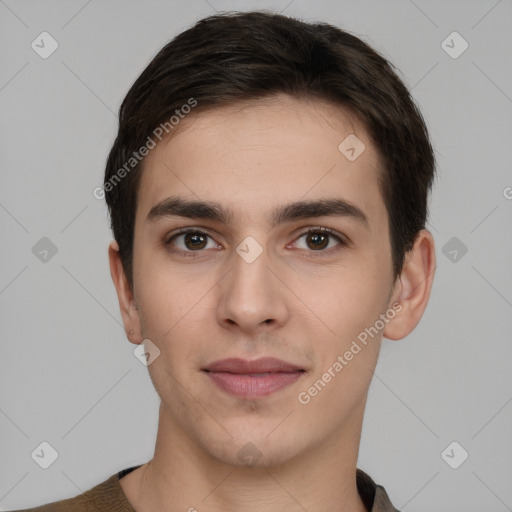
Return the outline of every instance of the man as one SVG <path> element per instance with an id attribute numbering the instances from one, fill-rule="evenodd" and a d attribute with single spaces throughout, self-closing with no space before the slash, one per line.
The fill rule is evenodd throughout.
<path id="1" fill-rule="evenodd" d="M 396 512 L 384 489 L 356 466 L 366 399 L 383 336 L 393 341 L 403 338 L 417 326 L 429 299 L 435 267 L 434 240 L 425 227 L 428 194 L 435 174 L 434 156 L 425 125 L 407 90 L 386 60 L 357 38 L 328 24 L 309 24 L 277 14 L 250 12 L 206 17 L 166 45 L 137 79 L 121 105 L 119 132 L 107 161 L 104 189 L 115 239 L 109 246 L 110 267 L 127 336 L 132 343 L 143 346 L 150 376 L 161 400 L 155 455 L 149 462 L 121 471 L 80 496 L 34 509 L 42 511 L 246 511 Z"/>

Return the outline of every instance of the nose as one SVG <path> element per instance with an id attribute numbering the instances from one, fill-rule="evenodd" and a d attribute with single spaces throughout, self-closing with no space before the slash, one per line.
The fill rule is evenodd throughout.
<path id="1" fill-rule="evenodd" d="M 232 330 L 240 329 L 247 334 L 254 334 L 262 330 L 273 330 L 282 326 L 286 323 L 289 313 L 287 302 L 291 293 L 286 288 L 285 284 L 286 280 L 271 262 L 265 250 L 253 261 L 244 259 L 237 252 L 234 256 L 232 269 L 219 284 L 219 297 L 217 309 L 217 318 L 222 327 Z"/>

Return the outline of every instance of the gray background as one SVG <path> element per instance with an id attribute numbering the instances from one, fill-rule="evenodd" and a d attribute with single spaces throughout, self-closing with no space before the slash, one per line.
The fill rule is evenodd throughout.
<path id="1" fill-rule="evenodd" d="M 438 154 L 439 178 L 433 191 L 429 227 L 436 238 L 438 263 L 431 301 L 419 326 L 405 341 L 385 341 L 370 393 L 358 465 L 386 488 L 395 506 L 407 512 L 432 510 L 458 512 L 512 510 L 512 371 L 512 285 L 511 261 L 512 175 L 512 4 L 511 0 L 453 1 L 231 1 L 28 1 L 0 0 L 1 65 L 0 86 L 2 161 L 0 204 L 1 245 L 0 296 L 2 357 L 0 361 L 0 507 L 4 510 L 31 506 L 78 495 L 123 468 L 148 461 L 153 454 L 159 401 L 145 366 L 133 355 L 134 346 L 126 340 L 108 267 L 107 246 L 111 238 L 104 201 L 96 200 L 91 191 L 101 184 L 106 156 L 116 133 L 116 112 L 127 90 L 157 51 L 173 36 L 203 17 L 218 11 L 266 8 L 311 20 L 326 20 L 365 39 L 394 63 L 422 109 Z M 42 59 L 30 46 L 42 31 L 48 31 L 60 46 L 48 59 Z M 44 440 L 58 451 L 58 459 L 45 471 L 30 456 Z M 470 454 L 468 460 L 453 470 L 440 454 L 454 440 Z M 457 59 L 447 54 L 441 43 L 455 30 L 470 44 Z M 58 248 L 41 262 L 32 249 L 45 236 Z M 461 48 L 461 39 L 447 40 L 453 51 Z M 460 448 L 448 453 L 456 462 Z"/>

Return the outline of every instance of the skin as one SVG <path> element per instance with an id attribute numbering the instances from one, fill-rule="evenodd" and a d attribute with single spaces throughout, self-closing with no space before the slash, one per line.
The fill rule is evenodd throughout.
<path id="1" fill-rule="evenodd" d="M 316 100 L 300 100 L 281 95 L 187 116 L 168 140 L 164 140 L 147 156 L 138 194 L 134 241 L 134 289 L 127 282 L 115 240 L 109 246 L 110 266 L 128 339 L 136 345 L 149 338 L 161 353 L 147 368 L 161 402 L 154 458 L 119 481 L 124 492 L 137 512 L 155 510 L 166 512 L 193 510 L 224 511 L 314 511 L 362 512 L 366 510 L 356 490 L 355 472 L 368 388 L 378 359 L 382 336 L 395 341 L 412 332 L 426 309 L 436 266 L 432 233 L 423 229 L 406 257 L 402 275 L 393 280 L 387 213 L 377 182 L 378 156 L 361 123 L 339 108 Z M 254 359 L 268 355 L 296 364 L 306 370 L 297 382 L 264 398 L 245 400 L 224 393 L 200 370 L 210 362 L 229 357 Z M 274 207 L 296 201 L 341 197 L 359 207 L 368 218 L 368 227 L 352 217 L 331 216 L 293 220 L 272 228 L 267 218 Z M 174 217 L 145 220 L 152 207 L 169 196 L 215 201 L 232 210 L 234 218 L 228 225 L 209 220 Z M 306 390 L 326 372 L 365 328 L 369 328 L 397 302 L 402 310 L 307 404 L 299 403 L 298 394 Z M 337 148 L 349 133 L 355 133 L 367 148 L 355 161 L 349 161 Z M 171 246 L 163 244 L 181 227 L 196 228 L 209 236 L 199 250 L 181 234 Z M 350 241 L 345 247 L 329 234 L 319 250 L 305 230 L 321 226 L 331 228 Z M 235 250 L 248 235 L 256 239 L 264 252 L 249 264 Z M 248 442 L 256 446 L 260 457 L 252 466 L 236 456 Z"/>

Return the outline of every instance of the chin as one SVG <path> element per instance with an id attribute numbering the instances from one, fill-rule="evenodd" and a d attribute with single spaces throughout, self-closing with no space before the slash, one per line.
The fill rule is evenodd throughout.
<path id="1" fill-rule="evenodd" d="M 204 448 L 209 452 L 212 457 L 226 464 L 240 468 L 253 469 L 253 470 L 274 468 L 287 463 L 299 455 L 301 447 L 289 437 L 276 435 L 273 434 L 269 435 L 275 427 L 275 425 L 260 434 L 254 431 L 248 434 L 235 436 L 221 442 L 211 440 Z"/>

